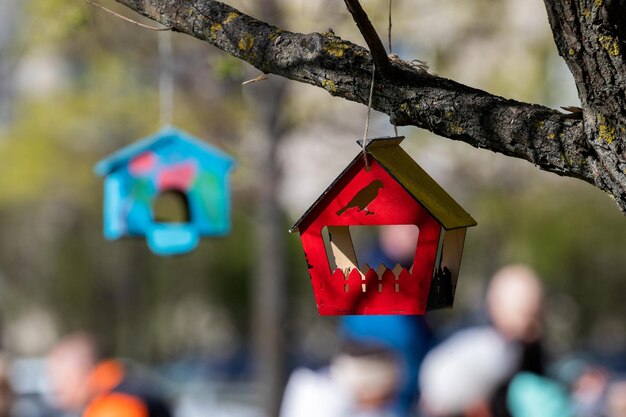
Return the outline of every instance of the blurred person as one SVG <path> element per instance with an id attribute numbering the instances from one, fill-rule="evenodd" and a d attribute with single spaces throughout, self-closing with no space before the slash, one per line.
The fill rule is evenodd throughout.
<path id="1" fill-rule="evenodd" d="M 419 368 L 424 356 L 433 344 L 433 334 L 422 316 L 343 316 L 340 320 L 340 335 L 343 340 L 365 343 L 377 343 L 385 346 L 396 354 L 400 363 L 400 374 L 399 387 L 395 396 L 391 398 L 389 407 L 396 416 L 401 417 L 410 416 L 419 396 L 418 378 Z M 392 269 L 397 263 L 407 269 L 411 267 L 414 259 L 419 232 L 418 227 L 402 225 L 380 227 L 376 242 L 365 254 L 360 262 L 376 268 L 381 263 Z"/>
<path id="2" fill-rule="evenodd" d="M 506 396 L 507 412 L 513 417 L 570 417 L 574 416 L 571 400 L 565 389 L 560 385 L 551 379 L 529 372 L 521 372 L 514 377 L 508 385 Z"/>
<path id="3" fill-rule="evenodd" d="M 348 341 L 354 341 L 380 343 L 395 353 L 400 364 L 399 387 L 393 398 L 390 399 L 390 407 L 396 416 L 401 417 L 409 416 L 414 408 L 419 397 L 419 389 L 417 381 L 420 365 L 425 355 L 432 345 L 432 335 L 423 318 L 416 316 L 344 316 L 340 322 L 341 338 Z"/>
<path id="4" fill-rule="evenodd" d="M 490 327 L 480 327 L 467 329 L 457 333 L 432 350 L 425 358 L 420 374 L 420 384 L 422 392 L 421 406 L 426 415 L 436 417 L 567 417 L 572 416 L 569 399 L 565 390 L 553 381 L 529 372 L 515 373 L 521 352 L 519 345 L 510 342 L 499 333 Z"/>
<path id="5" fill-rule="evenodd" d="M 127 375 L 123 363 L 113 359 L 105 359 L 94 336 L 83 332 L 77 332 L 62 339 L 53 347 L 47 357 L 47 370 L 55 405 L 62 410 L 83 417 L 170 417 L 169 408 L 161 398 L 149 389 L 137 389 L 137 384 Z"/>
<path id="6" fill-rule="evenodd" d="M 395 396 L 399 380 L 399 368 L 397 359 L 392 352 L 382 346 L 352 343 L 344 346 L 341 351 L 332 361 L 328 368 L 317 371 L 298 369 L 290 377 L 282 403 L 280 417 L 396 417 L 389 409 L 389 401 Z"/>
<path id="7" fill-rule="evenodd" d="M 611 382 L 608 387 L 606 401 L 606 417 L 626 417 L 626 379 Z"/>
<path id="8" fill-rule="evenodd" d="M 591 364 L 586 364 L 580 372 L 573 382 L 571 390 L 576 416 L 581 417 L 603 417 L 605 414 L 605 405 L 609 380 L 609 375 L 606 369 L 600 366 Z"/>
<path id="9" fill-rule="evenodd" d="M 493 415 L 521 417 L 532 416 L 572 416 L 572 401 L 564 388 L 556 382 L 545 376 L 546 361 L 543 345 L 545 307 L 545 298 L 543 286 L 540 279 L 533 269 L 525 265 L 518 264 L 506 266 L 495 273 L 487 289 L 486 307 L 493 328 L 510 344 L 518 350 L 519 356 L 512 376 L 500 386 L 491 399 L 491 410 Z"/>
<path id="10" fill-rule="evenodd" d="M 498 391 L 514 373 L 519 354 L 517 347 L 507 342 L 500 334 L 488 327 L 465 329 L 455 334 L 436 347 L 426 355 L 420 372 L 419 381 L 422 395 L 420 404 L 426 415 L 436 417 L 454 417 L 458 416 L 489 417 L 497 415 L 493 410 L 492 399 Z"/>
<path id="11" fill-rule="evenodd" d="M 542 344 L 544 309 L 544 291 L 540 279 L 532 269 L 524 265 L 509 265 L 496 272 L 488 287 L 486 301 L 489 317 L 495 329 L 508 340 L 519 344 L 522 349 L 519 367 L 518 371 L 526 371 L 541 375 L 545 375 L 545 356 Z"/>

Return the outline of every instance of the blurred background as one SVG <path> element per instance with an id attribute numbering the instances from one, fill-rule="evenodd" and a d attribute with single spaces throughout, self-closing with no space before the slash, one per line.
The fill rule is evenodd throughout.
<path id="1" fill-rule="evenodd" d="M 174 75 L 174 124 L 235 156 L 238 162 L 233 178 L 233 232 L 228 238 L 205 239 L 194 253 L 176 258 L 155 257 L 142 240 L 105 241 L 102 235 L 102 181 L 91 172 L 98 159 L 159 129 L 159 34 L 130 24 L 80 0 L 1 0 L 0 5 L 0 346 L 10 362 L 7 377 L 17 396 L 17 416 L 40 415 L 47 393 L 44 357 L 61 336 L 81 328 L 97 335 L 111 354 L 123 358 L 163 384 L 178 416 L 261 416 L 274 414 L 289 372 L 297 366 L 322 367 L 339 349 L 338 319 L 318 316 L 298 236 L 286 231 L 359 151 L 354 141 L 363 135 L 366 107 L 330 96 L 324 90 L 274 77 L 242 87 L 241 83 L 260 74 L 257 70 L 196 39 L 174 33 L 171 67 Z M 487 280 L 503 265 L 523 262 L 536 270 L 546 290 L 545 345 L 552 365 L 579 360 L 594 361 L 617 375 L 625 370 L 626 326 L 626 221 L 609 197 L 586 183 L 542 172 L 531 164 L 442 138 L 412 127 L 400 127 L 404 147 L 479 223 L 468 232 L 454 309 L 429 313 L 426 321 L 438 339 L 484 316 Z M 402 59 L 427 61 L 431 72 L 507 97 L 554 107 L 579 104 L 573 79 L 557 53 L 541 0 L 395 0 L 393 4 L 393 49 Z M 339 37 L 364 44 L 342 1 L 233 0 L 228 3 L 244 12 L 297 32 L 322 32 L 331 27 Z M 362 2 L 383 37 L 387 27 L 387 1 L 366 0 Z M 386 115 L 373 113 L 370 137 L 394 135 Z M 138 20 L 145 21 L 109 0 L 105 6 Z"/>

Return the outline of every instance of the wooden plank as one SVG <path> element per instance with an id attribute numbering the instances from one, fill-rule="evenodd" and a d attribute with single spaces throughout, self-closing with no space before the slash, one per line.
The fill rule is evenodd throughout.
<path id="1" fill-rule="evenodd" d="M 442 267 L 447 267 L 451 274 L 451 278 L 453 295 L 457 284 L 462 256 L 466 232 L 465 228 L 453 230 L 445 232 L 445 234 L 443 246 L 442 259 L 441 263 Z"/>
<path id="2" fill-rule="evenodd" d="M 442 187 L 419 166 L 401 147 L 397 146 L 378 146 L 368 147 L 368 151 L 378 162 L 382 164 L 389 173 L 448 230 L 464 227 L 475 226 L 476 222 Z"/>
<path id="3" fill-rule="evenodd" d="M 349 227 L 345 226 L 327 226 L 331 248 L 331 249 L 336 267 L 344 271 L 347 269 L 358 269 L 358 263 L 351 236 L 349 231 Z"/>

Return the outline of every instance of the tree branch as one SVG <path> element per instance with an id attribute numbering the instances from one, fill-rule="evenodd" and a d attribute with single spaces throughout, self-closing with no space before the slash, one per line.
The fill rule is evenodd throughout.
<path id="1" fill-rule="evenodd" d="M 507 99 L 430 74 L 403 61 L 387 61 L 393 72 L 393 77 L 383 78 L 375 85 L 373 108 L 389 115 L 392 123 L 398 125 L 411 125 L 428 130 L 438 135 L 529 161 L 544 170 L 584 180 L 610 193 L 622 210 L 626 210 L 626 181 L 618 157 L 617 140 L 598 149 L 596 139 L 603 130 L 605 139 L 617 139 L 621 126 L 596 123 L 590 129 L 589 112 L 583 100 L 584 120 L 574 119 L 555 110 L 541 106 Z M 116 0 L 140 13 L 178 31 L 205 41 L 265 72 L 324 88 L 332 95 L 367 105 L 373 59 L 366 49 L 327 33 L 304 34 L 288 32 L 253 18 L 221 2 L 210 0 Z M 559 2 L 572 6 L 576 0 L 545 0 L 549 10 L 552 25 L 564 30 L 555 32 L 555 38 L 570 36 L 572 21 L 556 12 Z M 598 0 L 581 0 L 595 4 Z M 561 53 L 570 51 L 559 46 Z"/>
<path id="2" fill-rule="evenodd" d="M 378 72 L 384 77 L 388 77 L 392 76 L 393 67 L 391 65 L 388 56 L 381 40 L 363 8 L 358 0 L 344 0 L 347 8 L 351 14 L 356 24 L 368 46 L 374 61 L 374 64 Z"/>

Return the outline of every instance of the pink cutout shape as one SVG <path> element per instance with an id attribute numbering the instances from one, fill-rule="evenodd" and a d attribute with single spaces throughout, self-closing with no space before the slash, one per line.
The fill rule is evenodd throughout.
<path id="1" fill-rule="evenodd" d="M 157 186 L 160 191 L 171 189 L 184 191 L 189 189 L 196 173 L 196 165 L 192 161 L 188 162 L 185 162 L 165 168 L 160 172 L 157 181 Z"/>
<path id="2" fill-rule="evenodd" d="M 130 173 L 134 176 L 141 176 L 149 173 L 156 165 L 157 156 L 153 152 L 145 152 L 132 159 L 129 164 L 129 169 Z"/>

